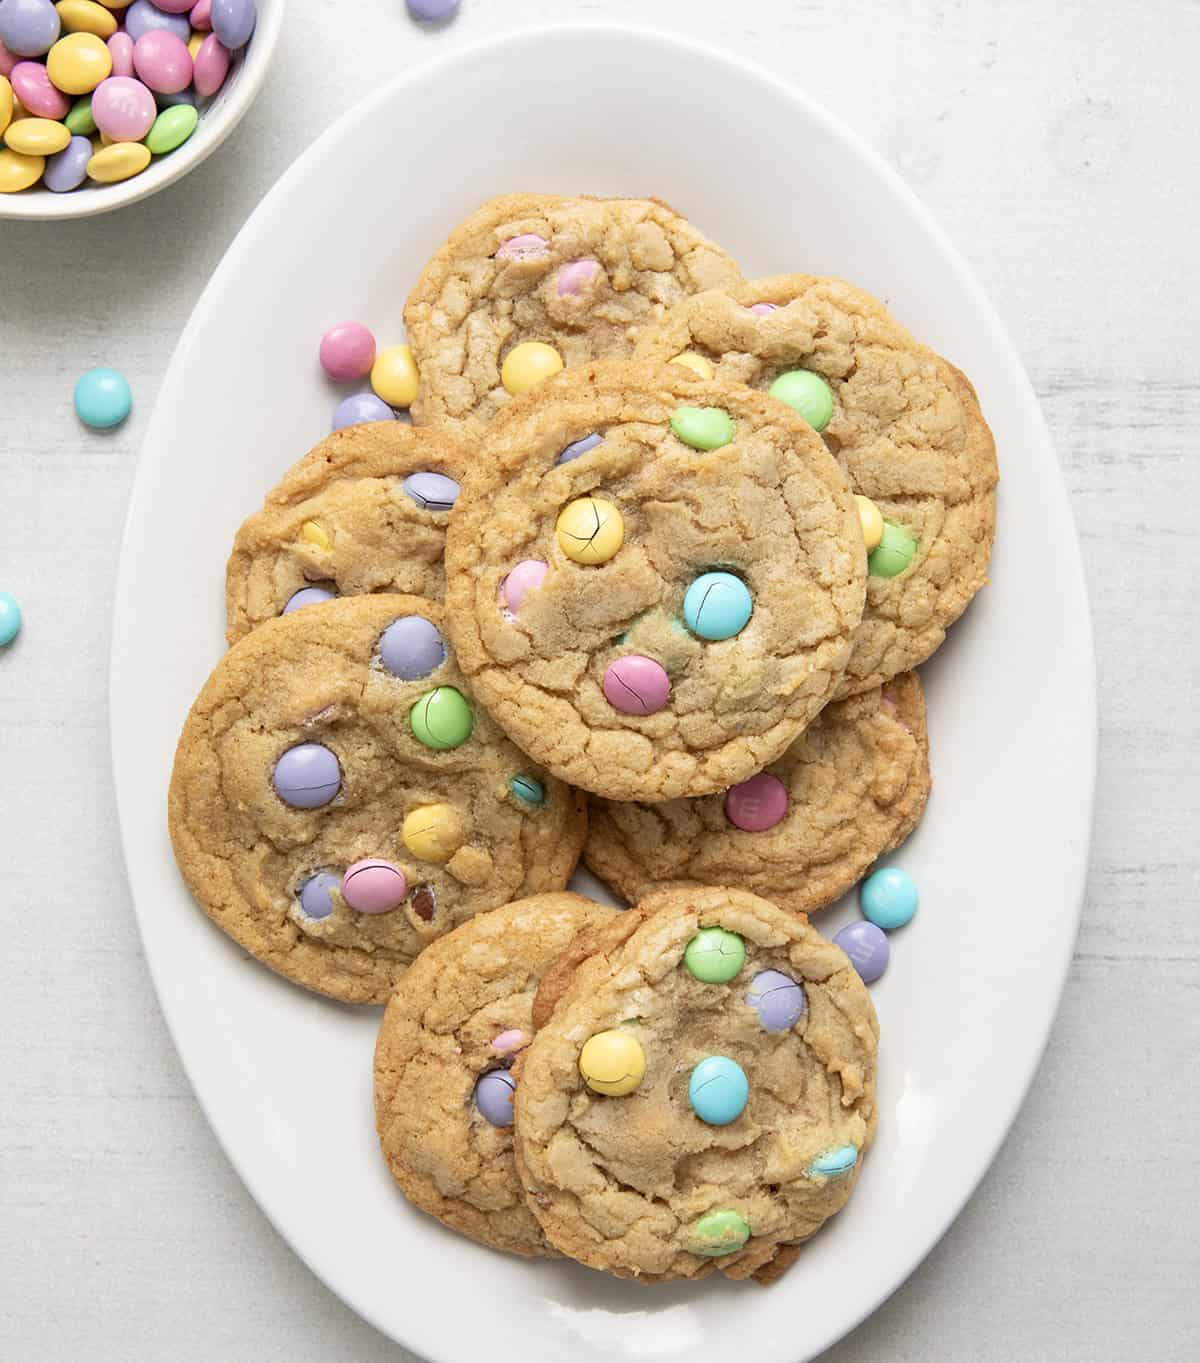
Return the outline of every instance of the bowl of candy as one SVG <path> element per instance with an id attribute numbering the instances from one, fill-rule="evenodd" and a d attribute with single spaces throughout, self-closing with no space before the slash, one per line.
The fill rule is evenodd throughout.
<path id="1" fill-rule="evenodd" d="M 108 212 L 146 197 L 185 175 L 220 146 L 244 115 L 262 85 L 280 33 L 285 0 L 31 0 L 0 0 L 0 218 L 67 219 Z"/>

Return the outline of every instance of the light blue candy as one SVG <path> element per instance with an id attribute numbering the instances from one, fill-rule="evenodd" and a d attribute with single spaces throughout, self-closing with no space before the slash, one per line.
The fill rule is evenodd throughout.
<path id="1" fill-rule="evenodd" d="M 84 424 L 95 429 L 109 429 L 118 425 L 128 417 L 132 404 L 132 394 L 128 381 L 117 371 L 105 368 L 95 368 L 82 375 L 77 381 L 74 392 L 74 404 L 77 415 Z"/>
<path id="2" fill-rule="evenodd" d="M 854 1167 L 857 1162 L 859 1151 L 852 1143 L 825 1152 L 812 1161 L 809 1167 L 809 1174 L 832 1177 L 844 1174 Z"/>
<path id="3" fill-rule="evenodd" d="M 725 1056 L 709 1056 L 694 1067 L 689 1081 L 688 1096 L 693 1110 L 701 1120 L 711 1125 L 724 1126 L 736 1120 L 746 1107 L 749 1090 L 747 1078 L 740 1065 Z"/>
<path id="4" fill-rule="evenodd" d="M 6 646 L 15 638 L 21 627 L 22 618 L 19 605 L 15 598 L 9 593 L 0 591 L 0 646 Z"/>
<path id="5" fill-rule="evenodd" d="M 918 893 L 915 881 L 904 871 L 897 867 L 884 867 L 875 871 L 862 882 L 860 889 L 860 906 L 865 917 L 881 929 L 891 931 L 910 923 L 918 908 Z"/>
<path id="6" fill-rule="evenodd" d="M 545 803 L 545 788 L 542 782 L 531 776 L 524 774 L 518 774 L 509 779 L 509 788 L 514 797 L 519 801 L 527 805 L 538 807 Z"/>
<path id="7" fill-rule="evenodd" d="M 752 596 L 746 584 L 739 578 L 727 572 L 708 572 L 695 579 L 686 592 L 683 605 L 684 621 L 693 634 L 701 638 L 714 641 L 728 639 L 738 634 L 749 621 L 753 608 Z"/>

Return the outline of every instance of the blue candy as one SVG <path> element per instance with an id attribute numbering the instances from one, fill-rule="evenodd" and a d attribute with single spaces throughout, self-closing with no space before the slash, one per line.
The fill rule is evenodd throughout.
<path id="1" fill-rule="evenodd" d="M 863 881 L 860 887 L 860 906 L 865 917 L 881 929 L 891 931 L 904 926 L 911 921 L 918 908 L 918 893 L 915 881 L 904 871 L 897 867 L 884 867 L 875 871 Z"/>
<path id="2" fill-rule="evenodd" d="M 694 1067 L 689 1081 L 688 1096 L 693 1110 L 701 1120 L 711 1125 L 724 1126 L 736 1120 L 746 1107 L 749 1091 L 747 1078 L 740 1065 L 725 1056 L 709 1056 Z"/>
<path id="3" fill-rule="evenodd" d="M 859 1152 L 856 1146 L 848 1144 L 825 1152 L 812 1161 L 809 1167 L 809 1174 L 833 1177 L 846 1173 L 857 1163 Z"/>
<path id="4" fill-rule="evenodd" d="M 22 618 L 19 605 L 15 598 L 9 593 L 0 591 L 0 647 L 8 645 L 17 635 L 21 627 Z"/>
<path id="5" fill-rule="evenodd" d="M 727 572 L 708 572 L 695 579 L 686 592 L 683 605 L 684 620 L 689 630 L 698 637 L 714 641 L 728 639 L 738 634 L 749 621 L 753 608 L 752 596 L 746 584 L 739 578 Z"/>
<path id="6" fill-rule="evenodd" d="M 115 370 L 96 367 L 78 378 L 74 392 L 74 406 L 80 421 L 93 429 L 107 429 L 117 426 L 128 417 L 132 404 L 132 393 L 127 380 Z"/>

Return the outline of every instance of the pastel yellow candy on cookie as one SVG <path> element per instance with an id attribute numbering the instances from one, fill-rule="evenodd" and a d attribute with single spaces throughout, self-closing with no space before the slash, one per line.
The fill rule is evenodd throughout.
<path id="1" fill-rule="evenodd" d="M 703 380 L 712 380 L 715 372 L 712 365 L 707 359 L 695 352 L 685 351 L 672 358 L 669 363 L 687 368 Z"/>
<path id="2" fill-rule="evenodd" d="M 501 382 L 507 392 L 515 396 L 528 392 L 545 380 L 563 369 L 564 363 L 560 354 L 550 345 L 540 342 L 523 342 L 514 347 L 504 359 L 501 369 Z"/>
<path id="3" fill-rule="evenodd" d="M 579 1067 L 580 1073 L 590 1089 L 606 1096 L 625 1096 L 636 1090 L 644 1077 L 646 1065 L 644 1050 L 638 1040 L 628 1033 L 618 1030 L 608 1030 L 592 1035 L 584 1045 L 580 1054 Z"/>
<path id="4" fill-rule="evenodd" d="M 854 498 L 859 517 L 866 549 L 869 553 L 878 546 L 883 536 L 884 524 L 882 516 L 876 504 L 868 497 L 855 493 Z"/>
<path id="5" fill-rule="evenodd" d="M 333 546 L 332 536 L 316 521 L 310 520 L 302 524 L 300 533 L 302 538 L 305 542 L 325 551 L 331 550 Z"/>
<path id="6" fill-rule="evenodd" d="M 624 526 L 621 511 L 612 503 L 600 497 L 583 497 L 568 503 L 560 513 L 556 523 L 556 532 L 559 546 L 568 558 L 580 564 L 599 565 L 612 559 L 622 546 L 624 538 Z"/>
<path id="7" fill-rule="evenodd" d="M 377 354 L 370 373 L 371 386 L 378 397 L 391 406 L 397 408 L 408 408 L 416 398 L 419 385 L 419 375 L 411 349 L 406 343 L 381 349 Z"/>
<path id="8" fill-rule="evenodd" d="M 453 806 L 444 803 L 418 807 L 407 815 L 402 826 L 402 838 L 407 849 L 415 858 L 439 864 L 447 863 L 461 847 L 465 839 L 465 831 L 459 814 Z"/>

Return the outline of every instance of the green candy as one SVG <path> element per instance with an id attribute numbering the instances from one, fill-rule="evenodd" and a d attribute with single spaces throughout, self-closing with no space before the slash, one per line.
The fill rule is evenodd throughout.
<path id="1" fill-rule="evenodd" d="M 174 150 L 188 140 L 197 126 L 198 114 L 194 106 L 182 104 L 164 109 L 157 117 L 144 140 L 145 144 L 154 155 L 161 155 Z"/>
<path id="2" fill-rule="evenodd" d="M 671 418 L 670 425 L 675 435 L 684 443 L 697 450 L 710 451 L 723 447 L 733 441 L 735 428 L 732 420 L 728 413 L 718 408 L 702 408 L 684 406 L 677 409 Z"/>
<path id="3" fill-rule="evenodd" d="M 96 132 L 97 126 L 92 116 L 91 109 L 91 94 L 78 98 L 63 120 L 64 124 L 72 135 L 89 136 Z"/>
<path id="4" fill-rule="evenodd" d="M 749 1225 L 738 1212 L 728 1209 L 708 1213 L 697 1221 L 692 1228 L 691 1252 L 704 1257 L 717 1257 L 738 1251 L 744 1246 L 750 1235 Z"/>
<path id="5" fill-rule="evenodd" d="M 520 774 L 509 778 L 509 788 L 514 797 L 521 803 L 536 807 L 545 804 L 545 789 L 542 783 L 535 778 L 524 774 Z"/>
<path id="6" fill-rule="evenodd" d="M 742 968 L 745 958 L 745 944 L 740 936 L 719 927 L 709 927 L 701 930 L 690 940 L 684 954 L 684 963 L 694 977 L 704 983 L 725 983 L 733 979 Z"/>
<path id="7" fill-rule="evenodd" d="M 473 729 L 473 715 L 469 703 L 457 689 L 447 686 L 442 686 L 425 693 L 409 711 L 410 727 L 415 738 L 426 746 L 439 752 L 456 748 L 469 738 Z"/>
<path id="8" fill-rule="evenodd" d="M 901 527 L 885 520 L 881 541 L 868 557 L 868 571 L 871 576 L 890 578 L 900 574 L 909 566 L 917 547 L 917 540 Z"/>
<path id="9" fill-rule="evenodd" d="M 801 369 L 785 372 L 778 377 L 769 389 L 770 395 L 783 402 L 802 416 L 815 431 L 822 432 L 831 420 L 834 404 L 832 391 L 823 378 L 811 371 Z"/>

